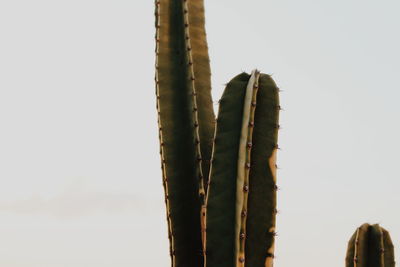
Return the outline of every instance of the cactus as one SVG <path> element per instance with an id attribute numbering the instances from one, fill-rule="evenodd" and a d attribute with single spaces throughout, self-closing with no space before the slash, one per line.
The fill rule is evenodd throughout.
<path id="1" fill-rule="evenodd" d="M 358 228 L 349 241 L 346 259 L 346 267 L 395 267 L 394 252 L 394 248 L 388 231 L 376 224 L 372 225 L 365 223 Z"/>
<path id="2" fill-rule="evenodd" d="M 201 212 L 204 202 L 207 183 L 204 178 L 208 176 L 212 142 L 215 122 L 211 98 L 210 71 L 207 47 L 205 41 L 203 5 L 202 1 L 181 1 L 161 0 L 156 2 L 156 88 L 160 146 L 161 162 L 167 214 L 168 229 L 170 242 L 170 252 L 173 266 L 202 266 L 203 256 L 202 247 Z M 189 16 L 193 13 L 196 17 Z"/>
<path id="3" fill-rule="evenodd" d="M 255 70 L 250 74 L 242 73 L 233 78 L 227 85 L 220 102 L 217 124 L 214 114 L 211 96 L 210 68 L 204 23 L 204 0 L 155 0 L 156 49 L 155 76 L 160 147 L 162 179 L 164 189 L 171 260 L 172 267 L 273 267 L 276 208 L 276 159 L 279 110 L 278 88 L 270 76 Z M 349 243 L 345 267 L 395 267 L 393 246 L 387 231 L 378 225 L 365 224 L 358 228 Z"/>
<path id="4" fill-rule="evenodd" d="M 244 266 L 245 261 L 248 266 L 272 266 L 269 264 L 265 265 L 265 261 L 271 261 L 273 256 L 273 243 L 275 231 L 276 198 L 275 157 L 277 145 L 278 114 L 279 110 L 278 95 L 278 88 L 268 75 L 253 71 L 251 76 L 245 73 L 240 74 L 229 82 L 221 99 L 219 111 L 211 171 L 211 176 L 207 204 L 206 262 L 208 267 L 219 266 L 223 267 Z"/>
<path id="5" fill-rule="evenodd" d="M 210 175 L 210 161 L 215 130 L 215 119 L 211 98 L 210 69 L 204 25 L 204 8 L 202 0 L 157 0 L 155 13 L 156 21 L 156 90 L 161 160 L 172 266 L 204 266 L 203 255 L 210 253 L 210 262 L 207 266 L 212 266 L 213 244 L 219 237 L 211 232 L 225 225 L 213 224 L 213 213 L 224 214 L 223 222 L 233 215 L 229 230 L 232 234 L 229 240 L 224 236 L 227 246 L 234 246 L 236 255 L 230 259 L 239 262 L 244 259 L 245 247 L 254 247 L 249 254 L 248 260 L 263 261 L 273 239 L 267 231 L 273 231 L 275 223 L 275 163 L 269 165 L 269 157 L 273 158 L 273 151 L 276 147 L 277 103 L 277 89 L 270 77 L 257 71 L 253 72 L 252 76 L 245 74 L 239 76 L 245 79 L 238 88 L 231 90 L 229 85 L 222 99 L 221 110 L 221 127 L 216 133 L 215 160 L 214 173 Z M 210 233 L 206 241 L 205 233 L 206 213 L 205 201 L 209 183 L 208 176 L 217 184 L 228 184 L 229 190 L 216 186 L 209 196 L 210 214 L 206 216 L 210 221 Z M 238 128 L 228 136 L 224 136 L 225 126 L 233 122 Z M 226 194 L 230 194 L 229 204 L 217 199 Z M 245 187 L 251 188 L 253 194 L 237 189 Z M 224 151 L 224 147 L 229 146 L 235 142 L 236 146 Z M 226 161 L 225 156 L 229 156 L 233 162 Z M 250 142 L 256 144 L 253 149 L 249 146 Z M 247 209 L 245 218 L 240 215 Z M 253 165 L 250 172 L 247 165 Z M 259 209 L 267 209 L 260 214 Z M 248 237 L 243 238 L 244 231 Z M 231 227 L 237 223 L 236 229 Z M 262 198 L 263 193 L 268 197 Z M 227 172 L 221 175 L 222 170 Z"/>

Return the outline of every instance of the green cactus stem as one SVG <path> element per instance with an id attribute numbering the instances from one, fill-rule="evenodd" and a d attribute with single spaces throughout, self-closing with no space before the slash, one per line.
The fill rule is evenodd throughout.
<path id="1" fill-rule="evenodd" d="M 279 111 L 278 88 L 268 75 L 253 71 L 251 75 L 243 73 L 235 77 L 229 82 L 221 99 L 220 104 L 212 162 L 210 183 L 206 206 L 206 267 L 225 267 L 240 266 L 259 267 L 272 266 L 274 247 L 276 204 L 276 170 L 275 157 L 277 146 L 278 116 Z"/>
<path id="2" fill-rule="evenodd" d="M 204 28 L 204 14 L 203 1 L 169 0 L 157 0 L 155 4 L 156 30 L 156 72 L 155 76 L 161 160 L 163 181 L 167 214 L 168 229 L 172 266 L 182 267 L 193 266 L 203 266 L 202 225 L 201 215 L 204 204 L 207 183 L 204 178 L 208 176 L 215 122 L 211 97 L 210 74 L 210 68 Z"/>
<path id="3" fill-rule="evenodd" d="M 185 38 L 188 51 L 188 63 L 190 67 L 190 78 L 193 78 L 192 85 L 196 92 L 194 100 L 197 104 L 197 114 L 199 125 L 198 133 L 200 141 L 199 147 L 203 159 L 201 163 L 202 167 L 204 189 L 206 194 L 207 189 L 210 165 L 215 126 L 215 118 L 212 101 L 211 92 L 211 78 L 210 63 L 207 46 L 205 29 L 204 8 L 203 0 L 190 1 L 184 0 L 184 24 L 188 25 L 185 29 Z"/>
<path id="4" fill-rule="evenodd" d="M 371 225 L 366 223 L 359 227 L 348 242 L 348 246 L 346 258 L 346 267 L 395 267 L 394 252 L 394 248 L 388 231 L 378 225 L 379 224 Z"/>

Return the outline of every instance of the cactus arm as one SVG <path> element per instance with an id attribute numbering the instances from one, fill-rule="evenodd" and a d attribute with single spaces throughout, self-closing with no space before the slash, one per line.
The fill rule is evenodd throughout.
<path id="1" fill-rule="evenodd" d="M 197 101 L 197 95 L 205 94 L 197 91 L 195 79 L 196 52 L 192 51 L 190 40 L 200 38 L 195 36 L 196 31 L 190 33 L 188 24 L 189 18 L 186 1 L 158 0 L 156 4 L 156 88 L 160 146 L 163 181 L 165 196 L 172 266 L 203 266 L 200 211 L 204 200 L 205 191 L 203 183 L 201 145 L 199 112 L 201 108 Z M 212 108 L 211 100 L 208 106 Z"/>
<path id="2" fill-rule="evenodd" d="M 275 180 L 275 165 L 274 161 L 277 137 L 278 104 L 277 89 L 275 85 L 267 75 L 254 71 L 251 76 L 243 73 L 237 76 L 228 83 L 220 103 L 208 194 L 207 199 L 207 212 L 206 257 L 207 267 L 221 266 L 225 267 L 240 266 L 264 266 L 272 263 L 273 247 L 275 220 L 276 189 Z M 248 252 L 252 248 L 256 252 Z M 260 185 L 264 188 L 254 188 Z"/>
<path id="3" fill-rule="evenodd" d="M 197 155 L 199 165 L 199 194 L 201 198 L 201 231 L 203 246 L 204 249 L 205 229 L 205 197 L 207 192 L 208 180 L 215 127 L 215 118 L 211 95 L 211 75 L 205 29 L 204 8 L 204 4 L 202 0 L 192 1 L 183 0 L 183 11 L 185 43 L 187 54 L 187 62 L 189 71 L 188 86 L 192 88 L 193 98 L 193 106 L 194 122 L 197 126 L 195 129 L 195 135 Z"/>
<path id="4" fill-rule="evenodd" d="M 250 189 L 248 199 L 246 246 L 246 266 L 257 267 L 271 267 L 274 254 L 275 224 L 276 222 L 276 193 L 277 188 L 276 183 L 276 158 L 279 123 L 278 125 L 280 108 L 279 101 L 279 90 L 275 83 L 269 75 L 261 74 L 259 79 L 258 86 L 257 101 L 252 104 L 256 104 L 254 122 L 254 128 L 252 136 L 251 159 L 251 164 L 249 182 Z"/>
<path id="5" fill-rule="evenodd" d="M 231 267 L 235 265 L 235 241 L 236 197 L 236 185 L 239 144 L 242 125 L 243 106 L 246 90 L 250 75 L 243 73 L 233 78 L 228 84 L 220 100 L 215 140 L 210 176 L 210 181 L 206 205 L 207 209 L 206 218 L 206 267 Z"/>
<path id="6" fill-rule="evenodd" d="M 194 85 L 196 92 L 196 99 L 198 110 L 197 114 L 199 122 L 199 131 L 200 146 L 202 158 L 202 174 L 204 178 L 204 190 L 207 191 L 208 180 L 215 127 L 215 117 L 212 103 L 211 90 L 211 78 L 210 63 L 206 38 L 205 26 L 204 5 L 203 0 L 190 1 L 186 0 L 184 4 L 185 23 L 187 23 L 186 34 L 187 47 L 190 47 L 191 71 L 195 78 Z"/>
<path id="7" fill-rule="evenodd" d="M 364 224 L 359 227 L 353 235 L 349 242 L 346 258 L 346 267 L 395 267 L 393 246 L 388 232 L 377 224 L 374 225 Z"/>

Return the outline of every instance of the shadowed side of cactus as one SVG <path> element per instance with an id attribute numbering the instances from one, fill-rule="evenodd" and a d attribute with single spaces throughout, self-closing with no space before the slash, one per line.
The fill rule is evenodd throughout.
<path id="1" fill-rule="evenodd" d="M 276 178 L 276 154 L 278 147 L 279 113 L 280 109 L 279 100 L 279 89 L 269 75 L 261 74 L 258 82 L 259 90 L 258 88 L 254 119 L 253 142 L 251 152 L 251 164 L 249 172 L 249 187 L 248 204 L 247 229 L 245 249 L 246 259 L 246 266 L 259 267 L 269 267 L 274 266 L 272 262 L 274 255 L 275 220 L 277 211 L 276 192 L 278 190 Z"/>
<path id="2" fill-rule="evenodd" d="M 378 225 L 379 224 L 371 225 L 366 223 L 359 227 L 348 242 L 348 246 L 346 258 L 346 267 L 395 267 L 394 252 L 394 248 L 388 231 Z"/>
<path id="3" fill-rule="evenodd" d="M 278 88 L 268 75 L 253 71 L 251 75 L 243 73 L 235 77 L 228 83 L 220 102 L 210 178 L 209 190 L 206 205 L 206 251 L 205 255 L 207 267 L 229 267 L 236 266 L 267 267 L 272 266 L 274 247 L 276 204 L 276 170 L 275 157 L 277 146 L 278 121 L 279 107 Z"/>
<path id="4" fill-rule="evenodd" d="M 183 267 L 192 267 L 203 266 L 202 233 L 201 212 L 204 202 L 207 182 L 203 181 L 208 175 L 215 121 L 211 97 L 210 74 L 210 68 L 204 28 L 204 14 L 203 1 L 165 0 L 157 0 L 155 4 L 156 30 L 156 76 L 155 74 L 160 147 L 163 184 L 165 192 L 165 197 L 172 266 Z"/>

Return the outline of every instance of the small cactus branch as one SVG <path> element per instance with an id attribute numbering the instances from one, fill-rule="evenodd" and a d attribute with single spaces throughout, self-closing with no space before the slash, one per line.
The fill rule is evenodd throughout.
<path id="1" fill-rule="evenodd" d="M 393 267 L 395 266 L 393 245 L 388 232 L 377 224 L 374 225 L 364 224 L 358 228 L 349 241 L 346 259 L 346 267 Z"/>

